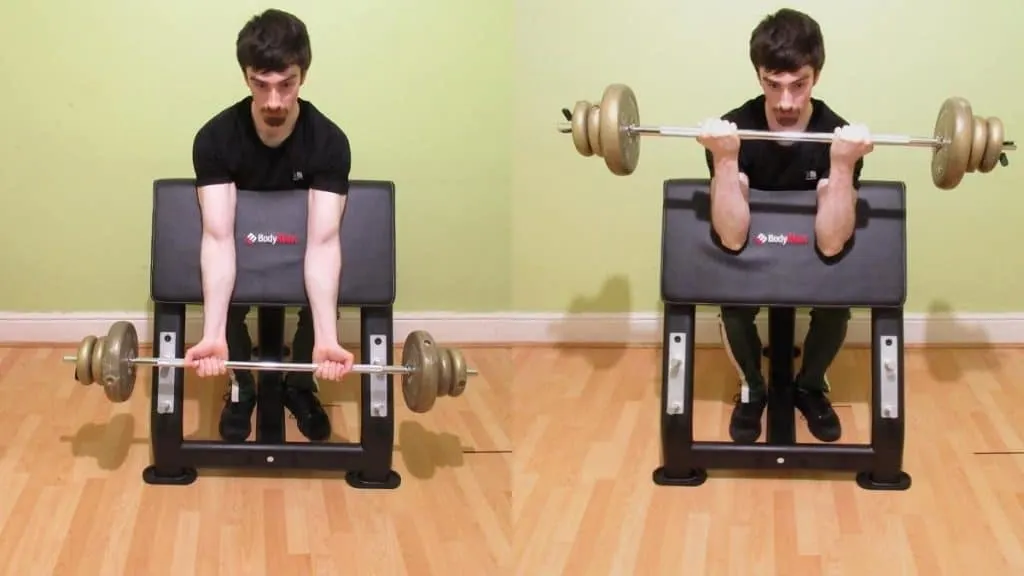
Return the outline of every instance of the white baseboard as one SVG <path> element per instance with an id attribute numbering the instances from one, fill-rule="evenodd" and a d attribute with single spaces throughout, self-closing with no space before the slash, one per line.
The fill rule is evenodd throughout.
<path id="1" fill-rule="evenodd" d="M 394 340 L 400 344 L 411 330 L 428 330 L 439 341 L 450 345 L 493 344 L 497 345 L 579 343 L 623 344 L 659 344 L 662 338 L 660 313 L 615 314 L 501 313 L 490 314 L 428 312 L 424 313 L 395 313 Z M 152 319 L 146 312 L 26 313 L 0 312 L 0 343 L 76 343 L 88 335 L 103 335 L 114 321 L 125 320 L 134 323 L 143 342 L 152 342 Z M 1024 344 L 1024 313 L 940 315 L 906 314 L 904 326 L 906 344 Z M 696 344 L 721 344 L 716 314 L 699 313 L 696 322 Z M 848 338 L 848 344 L 863 344 L 869 342 L 870 322 L 867 314 L 855 314 L 851 322 Z M 359 321 L 354 312 L 346 310 L 338 323 L 344 342 L 359 342 Z M 202 332 L 201 312 L 186 318 L 186 341 L 196 341 Z M 797 314 L 797 338 L 806 333 L 808 320 L 807 314 Z M 286 334 L 289 340 L 296 326 L 296 315 L 289 312 L 286 322 Z M 766 337 L 767 314 L 758 316 L 761 333 Z M 251 333 L 255 339 L 255 311 L 249 317 Z"/>

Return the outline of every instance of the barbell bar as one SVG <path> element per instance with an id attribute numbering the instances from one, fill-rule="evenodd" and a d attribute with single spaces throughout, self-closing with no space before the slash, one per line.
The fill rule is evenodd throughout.
<path id="1" fill-rule="evenodd" d="M 461 352 L 456 349 L 439 346 L 427 331 L 417 330 L 408 335 L 403 346 L 402 365 L 354 364 L 351 371 L 357 373 L 380 374 L 393 374 L 402 376 L 402 392 L 407 407 L 414 412 L 422 413 L 431 410 L 439 396 L 458 397 L 464 392 L 470 376 L 478 375 L 477 371 L 468 367 Z M 83 385 L 101 384 L 108 399 L 116 403 L 127 401 L 133 395 L 137 366 L 189 368 L 183 358 L 138 357 L 139 344 L 137 330 L 131 322 L 119 321 L 112 324 L 106 335 L 98 337 L 90 335 L 83 338 L 75 355 L 63 356 L 62 361 L 76 364 L 75 379 Z M 299 363 L 252 361 L 226 361 L 225 368 L 234 370 L 289 372 L 315 372 L 319 366 L 314 363 Z"/>
<path id="2" fill-rule="evenodd" d="M 225 369 L 236 370 L 242 370 L 288 372 L 314 372 L 318 369 L 319 365 L 312 363 L 268 362 L 260 361 L 229 361 L 224 362 Z M 350 371 L 354 373 L 361 373 L 378 374 L 382 373 L 403 375 L 416 373 L 414 368 L 407 366 L 392 365 L 384 366 L 369 364 L 354 364 Z M 150 357 L 127 358 L 123 361 L 136 365 L 148 365 L 158 367 L 189 368 L 184 359 L 166 359 Z M 77 362 L 77 356 L 63 356 L 63 361 L 69 363 Z M 477 371 L 467 368 L 467 375 L 478 375 Z"/>
<path id="3" fill-rule="evenodd" d="M 963 97 L 953 96 L 944 100 L 937 115 L 932 138 L 890 134 L 872 134 L 871 141 L 878 145 L 930 148 L 932 152 L 931 172 L 933 183 L 940 189 L 952 189 L 959 185 L 966 172 L 988 173 L 998 164 L 1007 165 L 1005 151 L 1017 150 L 1015 142 L 1004 140 L 1005 131 L 1002 121 L 996 117 L 985 118 L 974 115 L 970 103 Z M 578 101 L 573 110 L 562 109 L 567 122 L 558 124 L 558 130 L 565 134 L 571 134 L 576 150 L 585 157 L 596 155 L 604 158 L 607 167 L 614 175 L 631 175 L 638 166 L 641 136 L 697 138 L 702 134 L 700 128 L 640 124 L 638 103 L 634 91 L 626 84 L 611 84 L 605 90 L 599 105 L 585 100 Z M 764 131 L 743 129 L 736 132 L 741 140 L 832 143 L 836 137 L 830 133 L 787 131 Z"/>

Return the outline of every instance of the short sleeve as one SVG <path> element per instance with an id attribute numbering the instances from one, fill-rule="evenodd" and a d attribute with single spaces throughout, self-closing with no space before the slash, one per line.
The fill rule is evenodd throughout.
<path id="1" fill-rule="evenodd" d="M 317 158 L 314 163 L 314 169 L 310 179 L 310 187 L 314 189 L 344 195 L 348 194 L 351 166 L 351 151 L 348 138 L 343 131 L 335 126 L 331 126 L 326 136 L 317 150 Z"/>
<path id="2" fill-rule="evenodd" d="M 232 177 L 229 168 L 222 154 L 219 146 L 209 125 L 206 125 L 198 131 L 194 139 L 192 155 L 194 173 L 197 187 L 231 183 Z"/>

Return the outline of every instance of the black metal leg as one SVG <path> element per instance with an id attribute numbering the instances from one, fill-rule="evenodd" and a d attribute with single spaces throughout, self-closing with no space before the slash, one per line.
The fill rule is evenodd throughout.
<path id="1" fill-rule="evenodd" d="M 911 484 L 911 478 L 902 468 L 905 437 L 904 346 L 903 313 L 902 308 L 875 308 L 871 310 L 872 356 L 872 402 L 872 445 L 874 453 L 873 466 L 858 473 L 857 478 L 858 485 L 867 490 L 907 490 Z"/>
<path id="2" fill-rule="evenodd" d="M 197 479 L 196 468 L 184 464 L 181 449 L 183 429 L 184 369 L 152 367 L 151 417 L 151 448 L 152 464 L 142 471 L 143 480 L 148 484 L 175 485 L 189 485 Z M 159 357 L 167 356 L 179 358 L 184 356 L 185 344 L 184 340 L 186 309 L 184 305 L 155 303 L 154 311 L 153 355 Z"/>
<path id="3" fill-rule="evenodd" d="M 256 412 L 256 442 L 263 444 L 279 444 L 285 442 L 284 411 L 282 399 L 283 389 L 283 378 L 280 372 L 260 370 L 256 373 L 258 398 Z M 257 311 L 258 335 L 258 361 L 269 362 L 279 362 L 283 361 L 284 339 L 284 307 L 260 306 Z"/>
<path id="4" fill-rule="evenodd" d="M 663 464 L 653 472 L 653 480 L 656 485 L 679 486 L 698 486 L 704 483 L 707 477 L 706 471 L 692 466 L 693 438 L 693 372 L 694 360 L 695 306 L 664 304 L 664 322 L 661 405 L 661 439 Z"/>
<path id="5" fill-rule="evenodd" d="M 794 356 L 793 347 L 795 335 L 795 309 L 771 307 L 768 312 L 769 322 L 769 369 L 767 420 L 767 445 L 792 445 L 796 442 L 794 406 L 795 398 L 793 363 Z"/>
<path id="6" fill-rule="evenodd" d="M 401 477 L 392 467 L 395 430 L 394 409 L 394 377 L 389 374 L 361 374 L 361 442 L 363 450 L 362 468 L 358 470 L 350 470 L 345 477 L 351 486 L 359 488 L 395 489 L 401 484 Z M 360 309 L 361 351 L 361 363 L 376 364 L 394 364 L 393 307 L 365 307 Z"/>

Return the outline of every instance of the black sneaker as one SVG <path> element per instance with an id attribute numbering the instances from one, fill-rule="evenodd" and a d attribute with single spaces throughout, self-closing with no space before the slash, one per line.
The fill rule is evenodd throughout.
<path id="1" fill-rule="evenodd" d="M 257 403 L 257 399 L 255 387 L 255 380 L 252 374 L 246 371 L 236 371 L 232 374 L 233 384 L 237 383 L 237 399 L 232 399 L 232 387 L 230 383 L 228 391 L 224 396 L 225 403 L 220 416 L 219 431 L 222 438 L 229 442 L 243 442 L 250 436 L 252 415 Z"/>
<path id="2" fill-rule="evenodd" d="M 761 422 L 762 416 L 767 404 L 767 394 L 763 388 L 750 388 L 747 402 L 742 402 L 742 395 L 738 395 L 734 400 L 735 406 L 732 413 L 729 430 L 731 438 L 737 443 L 749 444 L 757 441 L 762 433 Z"/>
<path id="3" fill-rule="evenodd" d="M 309 382 L 297 382 L 302 377 L 286 379 L 283 396 L 283 403 L 296 419 L 299 431 L 310 441 L 319 442 L 328 439 L 332 431 L 329 418 L 320 401 L 313 390 L 313 383 L 311 378 L 307 375 Z"/>
<path id="4" fill-rule="evenodd" d="M 837 414 L 834 410 L 825 390 L 811 390 L 798 387 L 795 396 L 795 405 L 807 421 L 808 429 L 814 437 L 823 442 L 836 442 L 841 436 L 841 424 Z"/>

